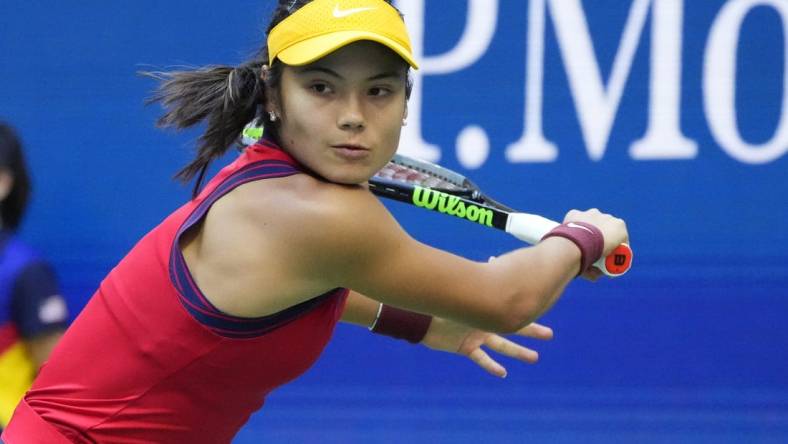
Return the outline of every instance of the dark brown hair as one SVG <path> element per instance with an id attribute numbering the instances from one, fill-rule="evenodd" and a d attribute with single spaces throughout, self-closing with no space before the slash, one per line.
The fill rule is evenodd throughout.
<path id="1" fill-rule="evenodd" d="M 10 126 L 0 122 L 0 169 L 7 169 L 13 178 L 13 184 L 9 193 L 0 205 L 0 216 L 2 220 L 3 227 L 15 231 L 18 227 L 26 210 L 29 197 L 32 188 L 25 161 L 20 140 Z"/>
<path id="2" fill-rule="evenodd" d="M 276 62 L 269 67 L 265 83 L 261 78 L 263 66 L 268 64 L 268 48 L 266 42 L 253 58 L 237 67 L 223 66 L 208 66 L 189 71 L 145 72 L 140 74 L 162 81 L 148 103 L 160 102 L 167 111 L 157 122 L 158 127 L 184 129 L 205 121 L 206 129 L 199 139 L 196 157 L 176 174 L 177 179 L 186 182 L 197 176 L 192 195 L 198 194 L 208 167 L 212 161 L 220 157 L 237 141 L 246 124 L 257 118 L 263 125 L 266 136 L 278 142 L 277 125 L 265 118 L 266 84 L 273 91 L 279 91 L 283 64 Z M 312 0 L 280 0 L 266 31 L 266 37 L 275 26 Z M 410 94 L 411 84 L 410 79 L 405 93 Z M 390 4 L 392 0 L 384 0 Z"/>

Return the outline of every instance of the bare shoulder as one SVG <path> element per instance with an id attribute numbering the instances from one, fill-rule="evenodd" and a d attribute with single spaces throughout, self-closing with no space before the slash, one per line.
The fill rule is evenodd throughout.
<path id="1" fill-rule="evenodd" d="M 340 286 L 341 281 L 332 270 L 338 258 L 354 255 L 348 250 L 362 244 L 353 240 L 353 236 L 364 237 L 358 230 L 363 220 L 377 219 L 386 220 L 387 212 L 363 186 L 347 187 L 324 182 L 304 173 L 282 178 L 254 181 L 235 188 L 213 204 L 201 224 L 187 234 L 181 244 L 186 261 L 200 288 L 212 303 L 227 313 L 245 316 L 258 316 L 275 312 Z"/>
<path id="2" fill-rule="evenodd" d="M 250 316 L 272 313 L 337 287 L 350 288 L 386 303 L 447 317 L 474 320 L 487 317 L 492 308 L 487 298 L 479 298 L 479 294 L 500 294 L 498 280 L 489 272 L 487 266 L 422 244 L 408 235 L 388 211 L 365 186 L 345 186 L 324 182 L 304 174 L 256 182 L 240 186 L 219 200 L 207 215 L 195 248 L 187 257 L 190 267 L 196 263 L 198 283 L 201 289 L 209 289 L 208 298 L 225 311 Z"/>
<path id="3" fill-rule="evenodd" d="M 254 182 L 240 187 L 225 202 L 238 217 L 255 221 L 265 221 L 267 225 L 274 225 L 279 229 L 291 233 L 297 237 L 317 234 L 321 238 L 327 238 L 328 233 L 339 237 L 345 232 L 359 229 L 359 225 L 367 225 L 371 222 L 397 224 L 382 204 L 368 190 L 364 185 L 341 185 L 323 181 L 305 174 L 298 174 L 286 178 Z"/>
<path id="4" fill-rule="evenodd" d="M 245 209 L 252 217 L 270 221 L 271 227 L 277 234 L 277 239 L 287 244 L 281 245 L 296 262 L 294 270 L 305 266 L 311 275 L 317 269 L 330 285 L 343 283 L 331 278 L 332 268 L 347 266 L 346 259 L 362 256 L 373 247 L 390 242 L 406 241 L 408 237 L 388 211 L 364 185 L 347 186 L 326 182 L 301 173 L 264 190 L 268 196 L 260 203 L 260 193 L 245 199 L 248 205 Z M 255 193 L 255 189 L 251 188 L 243 192 Z"/>
<path id="5" fill-rule="evenodd" d="M 342 279 L 334 272 L 335 268 L 347 269 L 347 259 L 361 257 L 374 246 L 389 242 L 398 242 L 407 236 L 382 204 L 362 185 L 348 186 L 329 183 L 305 174 L 297 174 L 290 177 L 251 182 L 238 187 L 218 201 L 210 211 L 203 229 L 204 235 L 222 243 L 215 247 L 233 251 L 232 260 L 242 260 L 248 263 L 266 264 L 266 269 L 275 269 L 281 278 L 289 278 L 300 286 L 307 285 L 309 289 L 319 290 L 342 286 Z"/>

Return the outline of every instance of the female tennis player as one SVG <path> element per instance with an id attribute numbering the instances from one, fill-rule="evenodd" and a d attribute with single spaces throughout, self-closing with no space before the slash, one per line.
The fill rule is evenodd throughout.
<path id="1" fill-rule="evenodd" d="M 403 21 L 397 10 L 384 0 L 287 0 L 279 3 L 258 57 L 244 65 L 165 74 L 158 99 L 168 108 L 160 124 L 180 128 L 206 122 L 197 157 L 178 174 L 184 180 L 196 176 L 195 197 L 150 231 L 110 273 L 54 352 L 20 405 L 3 437 L 6 443 L 171 442 L 208 443 L 229 442 L 271 390 L 296 378 L 316 361 L 340 319 L 370 327 L 373 331 L 467 356 L 490 373 L 504 377 L 507 371 L 482 350 L 481 346 L 531 363 L 537 354 L 498 335 L 507 332 L 547 339 L 551 330 L 533 323 L 554 303 L 566 285 L 580 273 L 594 274 L 589 265 L 628 238 L 623 221 L 596 211 L 569 211 L 567 221 L 534 247 L 518 249 L 487 263 L 474 262 L 422 244 L 408 236 L 366 186 L 366 181 L 394 155 L 407 110 L 409 68 L 417 68 Z M 266 120 L 264 137 L 202 187 L 206 167 L 238 139 L 246 123 L 258 117 Z"/>

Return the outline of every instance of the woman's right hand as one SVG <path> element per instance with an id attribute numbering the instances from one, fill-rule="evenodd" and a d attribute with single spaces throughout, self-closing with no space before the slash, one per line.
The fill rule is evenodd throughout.
<path id="1" fill-rule="evenodd" d="M 626 224 L 622 219 L 600 212 L 596 207 L 585 211 L 571 210 L 565 215 L 564 223 L 573 222 L 584 222 L 595 226 L 602 232 L 604 239 L 604 249 L 602 257 L 606 257 L 615 248 L 622 243 L 629 243 L 629 239 Z M 594 282 L 604 274 L 594 267 L 590 267 L 590 269 L 583 273 L 582 277 L 590 281 Z"/>
<path id="2" fill-rule="evenodd" d="M 597 208 L 593 208 L 586 211 L 572 210 L 567 213 L 564 219 L 564 223 L 573 222 L 584 222 L 595 226 L 602 232 L 604 239 L 604 249 L 602 257 L 604 257 L 611 253 L 614 248 L 623 243 L 629 243 L 629 239 L 626 224 L 622 219 L 600 212 Z"/>

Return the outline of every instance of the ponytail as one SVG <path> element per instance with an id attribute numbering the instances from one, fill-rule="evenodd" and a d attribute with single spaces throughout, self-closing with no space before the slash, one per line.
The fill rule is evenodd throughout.
<path id="1" fill-rule="evenodd" d="M 239 139 L 246 125 L 256 119 L 264 123 L 264 131 L 267 136 L 278 142 L 278 126 L 263 116 L 266 102 L 266 85 L 274 92 L 278 91 L 282 70 L 282 64 L 276 61 L 268 69 L 265 82 L 261 79 L 263 67 L 268 63 L 268 47 L 264 45 L 253 60 L 237 67 L 219 66 L 208 66 L 191 71 L 143 72 L 139 74 L 159 80 L 161 84 L 147 103 L 161 103 L 167 111 L 157 122 L 157 126 L 164 128 L 186 129 L 204 121 L 207 126 L 198 143 L 196 158 L 178 172 L 175 177 L 184 183 L 197 176 L 192 195 L 197 196 L 208 167 L 212 161 L 220 157 Z M 275 26 L 312 0 L 279 0 L 266 33 L 270 33 Z M 406 95 L 410 96 L 411 84 L 409 78 Z M 392 0 L 383 0 L 390 4 Z"/>
<path id="2" fill-rule="evenodd" d="M 253 60 L 235 68 L 226 66 L 208 66 L 191 71 L 145 72 L 139 73 L 162 82 L 147 103 L 161 103 L 167 111 L 157 122 L 157 126 L 163 128 L 185 129 L 204 121 L 208 127 L 198 141 L 196 158 L 178 172 L 174 177 L 184 183 L 197 176 L 193 189 L 193 196 L 198 195 L 208 167 L 212 161 L 220 157 L 238 140 L 246 124 L 263 115 L 266 102 L 265 84 L 274 89 L 278 89 L 282 66 L 278 62 L 269 67 L 265 83 L 261 78 L 263 66 L 268 63 L 268 49 L 265 43 Z M 277 24 L 311 0 L 279 0 L 266 34 Z M 260 118 L 264 123 L 265 134 L 275 140 L 278 138 L 278 129 L 274 123 L 264 118 Z"/>
<path id="3" fill-rule="evenodd" d="M 226 66 L 209 66 L 192 71 L 146 72 L 141 74 L 160 80 L 161 84 L 148 103 L 161 103 L 166 109 L 165 114 L 158 119 L 157 126 L 164 128 L 184 129 L 205 121 L 207 126 L 198 143 L 196 158 L 177 173 L 175 177 L 184 182 L 189 182 L 195 175 L 199 176 L 192 191 L 195 196 L 199 190 L 207 169 L 212 161 L 222 156 L 239 137 L 245 125 L 256 117 L 265 101 L 265 90 L 261 75 L 263 61 L 253 61 L 234 68 Z"/>

